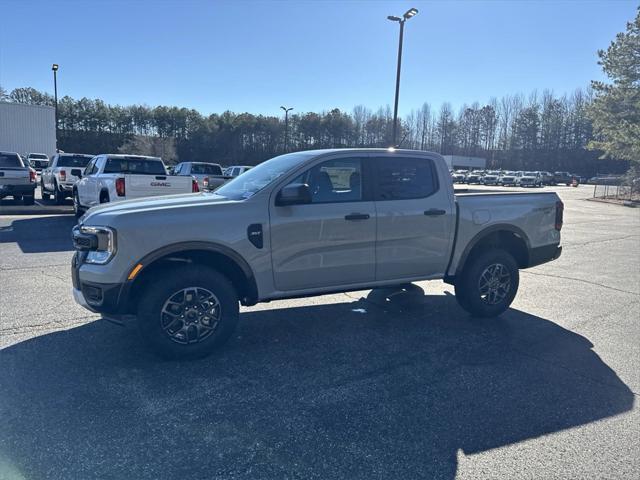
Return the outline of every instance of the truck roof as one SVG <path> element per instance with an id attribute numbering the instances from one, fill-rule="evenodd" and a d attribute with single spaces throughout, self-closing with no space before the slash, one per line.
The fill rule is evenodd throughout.
<path id="1" fill-rule="evenodd" d="M 329 149 L 306 150 L 305 153 L 314 154 L 343 153 L 341 152 L 347 153 L 351 152 L 356 153 L 387 153 L 410 154 L 427 154 L 441 156 L 441 155 L 435 152 L 408 149 L 390 148 L 335 148 Z M 300 153 L 299 151 L 294 153 Z"/>
<path id="2" fill-rule="evenodd" d="M 101 155 L 106 155 L 108 158 L 113 159 L 137 159 L 154 160 L 161 161 L 163 160 L 159 157 L 149 156 L 129 154 L 98 154 Z"/>

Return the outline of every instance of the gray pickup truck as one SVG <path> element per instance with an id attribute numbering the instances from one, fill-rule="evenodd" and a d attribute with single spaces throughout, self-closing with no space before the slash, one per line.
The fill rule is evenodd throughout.
<path id="1" fill-rule="evenodd" d="M 22 201 L 26 205 L 33 205 L 36 186 L 36 171 L 27 164 L 25 164 L 19 154 L 12 152 L 0 152 L 0 200 L 10 195 L 16 202 Z"/>
<path id="2" fill-rule="evenodd" d="M 182 162 L 174 167 L 172 175 L 181 176 L 189 176 L 193 177 L 197 180 L 200 191 L 214 190 L 233 177 L 224 175 L 222 168 L 219 164 L 203 162 Z"/>
<path id="3" fill-rule="evenodd" d="M 519 270 L 556 259 L 561 254 L 560 239 L 564 206 L 555 193 L 455 193 L 445 161 L 439 154 L 406 150 L 364 149 L 335 149 L 291 153 L 268 160 L 210 193 L 169 196 L 91 208 L 74 229 L 73 292 L 76 302 L 108 319 L 123 322 L 135 319 L 141 334 L 159 354 L 169 358 L 201 357 L 225 342 L 233 332 L 239 317 L 239 304 L 250 305 L 271 300 L 400 285 L 419 280 L 443 279 L 454 286 L 459 304 L 474 316 L 493 317 L 505 311 L 514 299 L 519 284 Z"/>

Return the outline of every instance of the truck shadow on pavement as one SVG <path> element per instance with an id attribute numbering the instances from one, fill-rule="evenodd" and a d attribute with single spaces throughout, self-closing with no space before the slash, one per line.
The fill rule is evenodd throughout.
<path id="1" fill-rule="evenodd" d="M 78 223 L 74 215 L 58 215 L 54 216 L 33 217 L 22 219 L 16 219 L 6 226 L 0 226 L 0 243 L 16 243 L 23 253 L 38 253 L 70 251 L 74 250 L 71 238 L 71 230 Z"/>
<path id="2" fill-rule="evenodd" d="M 454 479 L 458 450 L 471 454 L 579 426 L 631 410 L 634 394 L 594 352 L 590 341 L 545 319 L 512 309 L 496 320 L 470 319 L 449 295 L 425 296 L 419 286 L 400 290 L 375 290 L 365 298 L 345 297 L 345 304 L 316 304 L 283 310 L 274 303 L 268 309 L 243 312 L 237 334 L 220 352 L 206 359 L 183 363 L 160 361 L 140 345 L 133 327 L 122 328 L 102 321 L 24 341 L 0 351 L 0 471 L 16 472 L 26 478 L 413 478 Z"/>

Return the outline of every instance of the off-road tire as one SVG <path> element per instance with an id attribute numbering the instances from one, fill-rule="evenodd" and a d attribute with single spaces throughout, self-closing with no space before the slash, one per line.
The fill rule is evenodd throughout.
<path id="1" fill-rule="evenodd" d="M 502 249 L 491 249 L 471 259 L 456 280 L 455 287 L 456 298 L 461 307 L 475 317 L 495 317 L 507 310 L 515 297 L 519 284 L 519 273 L 518 266 L 512 255 Z M 486 274 L 488 268 L 498 264 L 509 278 L 509 289 L 498 288 L 497 292 L 503 297 L 496 302 L 497 295 L 491 299 L 481 293 L 481 277 Z"/>
<path id="2" fill-rule="evenodd" d="M 223 275 L 209 267 L 196 265 L 177 265 L 155 276 L 145 285 L 139 300 L 137 314 L 137 324 L 140 335 L 157 354 L 166 359 L 192 359 L 205 357 L 224 344 L 234 332 L 239 318 L 239 301 L 237 292 L 230 281 Z M 175 298 L 175 293 L 195 286 L 214 294 L 220 308 L 216 326 L 208 336 L 195 343 L 180 343 L 163 328 L 162 322 L 168 323 L 171 319 L 163 316 L 163 309 L 169 300 Z M 189 330 L 197 327 L 192 324 L 188 326 L 184 319 L 180 325 Z"/>

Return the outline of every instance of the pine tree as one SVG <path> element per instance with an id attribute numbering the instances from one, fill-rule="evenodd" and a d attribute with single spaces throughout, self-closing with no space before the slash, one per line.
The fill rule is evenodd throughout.
<path id="1" fill-rule="evenodd" d="M 595 97 L 589 109 L 593 124 L 595 140 L 589 142 L 589 148 L 603 151 L 602 158 L 616 158 L 640 163 L 640 7 L 635 20 L 627 24 L 626 32 L 618 34 L 606 51 L 602 50 L 598 52 L 600 59 L 599 63 L 612 83 L 592 81 Z"/>

